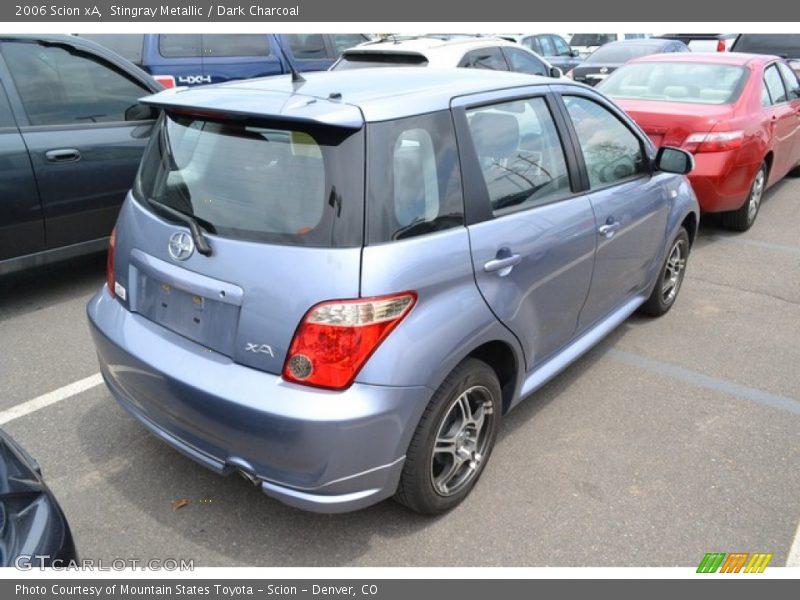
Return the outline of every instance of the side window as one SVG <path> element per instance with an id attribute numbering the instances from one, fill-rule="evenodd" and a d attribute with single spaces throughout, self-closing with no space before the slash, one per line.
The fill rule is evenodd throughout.
<path id="1" fill-rule="evenodd" d="M 125 111 L 138 103 L 138 98 L 149 93 L 147 89 L 115 69 L 107 63 L 90 55 L 76 52 L 71 52 L 62 47 L 52 46 L 41 46 L 34 43 L 8 42 L 3 45 L 3 53 L 31 125 L 49 125 L 86 124 L 125 121 Z"/>
<path id="2" fill-rule="evenodd" d="M 119 54 L 137 65 L 141 65 L 143 53 L 144 34 L 124 34 L 117 33 L 113 34 L 80 34 L 81 37 L 95 42 Z"/>
<path id="3" fill-rule="evenodd" d="M 642 34 L 624 34 L 624 39 L 627 40 L 644 39 L 646 35 Z"/>
<path id="4" fill-rule="evenodd" d="M 0 128 L 12 127 L 16 127 L 15 121 L 4 89 L 1 82 L 0 85 Z"/>
<path id="5" fill-rule="evenodd" d="M 564 101 L 579 139 L 590 181 L 590 188 L 595 189 L 636 176 L 647 171 L 647 166 L 641 141 L 636 135 L 605 107 L 589 99 L 578 96 L 564 96 Z"/>
<path id="6" fill-rule="evenodd" d="M 202 36 L 199 34 L 161 34 L 159 37 L 159 51 L 160 55 L 167 58 L 196 57 L 198 58 L 202 56 Z"/>
<path id="7" fill-rule="evenodd" d="M 449 110 L 435 113 L 368 125 L 368 239 L 371 244 L 414 237 L 463 225 L 464 216 L 459 164 L 452 121 Z"/>
<path id="8" fill-rule="evenodd" d="M 337 58 L 343 51 L 368 41 L 367 38 L 362 34 L 332 34 L 334 48 Z"/>
<path id="9" fill-rule="evenodd" d="M 499 47 L 488 47 L 468 52 L 457 66 L 470 68 L 508 71 L 508 66 L 501 52 Z"/>
<path id="10" fill-rule="evenodd" d="M 567 167 L 561 143 L 550 112 L 544 99 L 538 97 L 472 109 L 466 113 L 472 138 L 488 191 L 493 215 L 498 216 L 535 207 L 567 196 L 571 192 Z"/>
<path id="11" fill-rule="evenodd" d="M 537 38 L 533 36 L 522 38 L 521 45 L 537 53 L 541 54 L 541 49 L 539 45 Z"/>
<path id="12" fill-rule="evenodd" d="M 775 64 L 771 65 L 765 70 L 764 81 L 767 88 L 773 104 L 777 104 L 788 101 L 785 87 Z"/>
<path id="13" fill-rule="evenodd" d="M 766 85 L 766 82 L 762 80 L 761 89 L 761 106 L 765 108 L 771 106 L 772 102 L 769 92 Z"/>
<path id="14" fill-rule="evenodd" d="M 270 46 L 267 36 L 263 34 L 203 34 L 202 38 L 203 46 L 204 56 L 209 57 L 259 56 L 268 56 L 270 53 Z"/>
<path id="15" fill-rule="evenodd" d="M 324 59 L 329 58 L 324 39 L 323 34 L 285 34 L 292 54 L 298 59 Z"/>
<path id="16" fill-rule="evenodd" d="M 561 37 L 557 36 L 551 36 L 551 39 L 554 45 L 555 49 L 555 55 L 565 57 L 571 57 L 571 51 L 569 47 L 566 43 Z"/>
<path id="17" fill-rule="evenodd" d="M 541 54 L 544 56 L 553 56 L 557 53 L 550 37 L 551 36 L 539 36 L 539 41 L 542 50 Z"/>
<path id="18" fill-rule="evenodd" d="M 784 63 L 777 63 L 778 68 L 782 75 L 785 83 L 789 99 L 794 100 L 800 98 L 800 82 L 797 75 L 789 66 Z"/>
<path id="19" fill-rule="evenodd" d="M 547 76 L 547 71 L 544 64 L 534 56 L 522 50 L 507 47 L 502 49 L 508 61 L 511 71 L 536 75 Z"/>

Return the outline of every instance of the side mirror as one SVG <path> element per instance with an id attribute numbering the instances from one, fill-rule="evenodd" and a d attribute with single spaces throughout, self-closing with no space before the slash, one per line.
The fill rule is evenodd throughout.
<path id="1" fill-rule="evenodd" d="M 155 110 L 150 106 L 138 103 L 133 105 L 132 105 L 125 110 L 124 115 L 125 121 L 133 121 L 150 120 L 156 118 Z"/>
<path id="2" fill-rule="evenodd" d="M 684 175 L 690 173 L 694 168 L 695 164 L 694 157 L 689 153 L 684 150 L 668 146 L 663 146 L 658 151 L 655 160 L 655 168 L 659 171 Z"/>
<path id="3" fill-rule="evenodd" d="M 578 58 L 580 55 L 579 51 L 576 49 L 571 49 L 570 51 L 570 55 L 574 58 Z"/>
<path id="4" fill-rule="evenodd" d="M 559 79 L 563 77 L 563 72 L 560 68 L 556 67 L 550 67 L 549 73 L 549 77 Z"/>

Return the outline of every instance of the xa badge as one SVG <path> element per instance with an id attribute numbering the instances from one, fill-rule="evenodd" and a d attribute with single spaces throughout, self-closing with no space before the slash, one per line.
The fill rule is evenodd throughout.
<path id="1" fill-rule="evenodd" d="M 194 243 L 190 235 L 185 232 L 176 232 L 170 236 L 168 247 L 169 254 L 173 259 L 182 261 L 188 259 L 192 254 L 194 250 Z"/>
<path id="2" fill-rule="evenodd" d="M 256 353 L 263 353 L 268 355 L 274 358 L 274 354 L 271 347 L 269 345 L 263 344 L 261 345 L 253 343 L 246 343 L 245 351 Z"/>

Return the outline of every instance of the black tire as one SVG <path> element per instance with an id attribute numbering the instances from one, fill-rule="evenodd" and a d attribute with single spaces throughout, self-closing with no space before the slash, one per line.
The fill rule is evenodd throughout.
<path id="1" fill-rule="evenodd" d="M 721 214 L 722 224 L 724 228 L 734 231 L 741 232 L 747 231 L 752 226 L 756 219 L 763 197 L 767 182 L 767 174 L 768 172 L 766 163 L 762 163 L 754 176 L 748 195 L 740 208 L 733 211 L 725 212 Z"/>
<path id="2" fill-rule="evenodd" d="M 648 300 L 641 306 L 640 312 L 652 316 L 660 316 L 668 312 L 674 304 L 683 281 L 685 274 L 685 270 L 690 248 L 689 237 L 685 228 L 681 227 L 678 233 L 671 243 L 655 285 Z M 666 287 L 669 281 L 672 285 L 667 289 Z"/>
<path id="3" fill-rule="evenodd" d="M 788 175 L 792 177 L 800 177 L 800 165 L 796 165 L 793 169 L 789 171 Z"/>
<path id="4" fill-rule="evenodd" d="M 501 388 L 495 371 L 485 363 L 473 358 L 467 358 L 452 371 L 434 394 L 422 417 L 409 446 L 395 498 L 400 503 L 421 514 L 434 515 L 450 510 L 464 500 L 476 483 L 489 459 L 498 432 L 502 407 Z M 457 419 L 464 401 L 475 410 L 471 416 L 478 419 L 479 410 L 483 411 L 482 426 L 471 432 L 466 418 L 462 428 Z M 452 450 L 443 451 L 450 445 L 440 443 L 439 451 L 434 453 L 437 437 L 446 435 L 448 439 L 453 439 Z M 445 484 L 452 481 L 452 490 Z M 447 476 L 452 470 L 452 477 Z"/>

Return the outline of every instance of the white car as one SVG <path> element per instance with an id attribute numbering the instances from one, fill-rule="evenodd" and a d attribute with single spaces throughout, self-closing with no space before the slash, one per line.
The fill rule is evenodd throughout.
<path id="1" fill-rule="evenodd" d="M 516 43 L 497 38 L 456 35 L 430 35 L 410 37 L 391 37 L 378 41 L 364 43 L 343 52 L 341 56 L 329 70 L 339 70 L 359 68 L 397 66 L 423 66 L 451 68 L 458 67 L 511 71 L 556 78 L 561 78 L 562 72 L 540 56 Z"/>
<path id="2" fill-rule="evenodd" d="M 601 46 L 605 45 L 606 43 L 625 40 L 644 39 L 652 37 L 650 34 L 636 33 L 575 33 L 569 40 L 570 47 L 577 50 L 581 58 L 585 58 Z"/>

